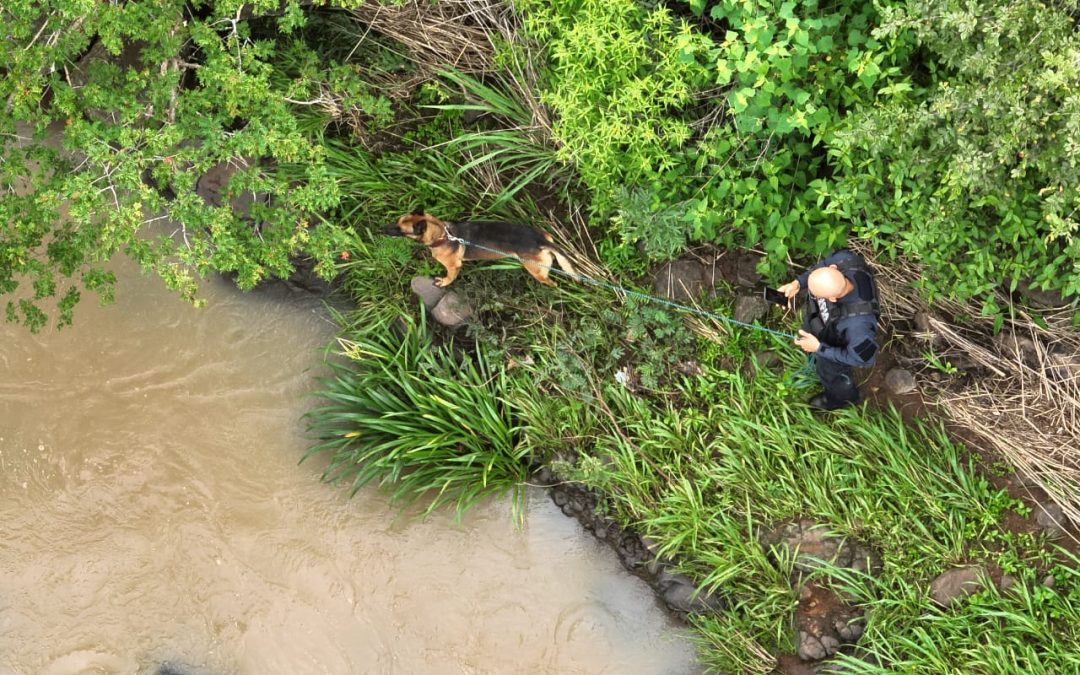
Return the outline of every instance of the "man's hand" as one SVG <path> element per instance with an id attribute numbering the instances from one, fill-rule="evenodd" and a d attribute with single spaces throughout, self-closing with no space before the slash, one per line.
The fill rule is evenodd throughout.
<path id="1" fill-rule="evenodd" d="M 795 344 L 806 352 L 811 353 L 817 352 L 820 346 L 820 343 L 818 339 L 806 331 L 800 329 L 798 332 L 799 333 L 799 337 L 795 339 L 794 344 Z"/>
<path id="2" fill-rule="evenodd" d="M 794 280 L 777 288 L 777 290 L 788 298 L 788 309 L 794 309 L 794 305 L 795 299 L 800 289 L 800 284 L 798 280 Z"/>

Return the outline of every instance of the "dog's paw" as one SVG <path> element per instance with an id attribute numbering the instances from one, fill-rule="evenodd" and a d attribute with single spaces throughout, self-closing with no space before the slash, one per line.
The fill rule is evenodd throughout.
<path id="1" fill-rule="evenodd" d="M 443 288 L 449 284 L 446 277 L 436 277 L 434 280 L 434 284 L 436 287 Z"/>

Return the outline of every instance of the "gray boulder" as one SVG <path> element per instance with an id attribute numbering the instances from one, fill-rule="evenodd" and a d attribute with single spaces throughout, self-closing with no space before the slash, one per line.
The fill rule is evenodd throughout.
<path id="1" fill-rule="evenodd" d="M 902 395 L 914 392 L 916 389 L 915 377 L 910 372 L 904 369 L 896 368 L 887 371 L 884 382 L 887 388 L 893 395 Z"/>
<path id="2" fill-rule="evenodd" d="M 1065 530 L 1066 518 L 1061 506 L 1055 503 L 1046 503 L 1048 504 L 1037 503 L 1035 507 L 1036 519 L 1037 523 L 1042 527 L 1044 532 L 1051 538 L 1059 538 L 1065 535 Z"/>
<path id="3" fill-rule="evenodd" d="M 952 569 L 938 576 L 931 584 L 931 597 L 935 603 L 942 607 L 948 608 L 960 602 L 965 598 L 983 589 L 987 571 L 981 566 L 966 566 Z"/>
<path id="4" fill-rule="evenodd" d="M 439 302 L 448 292 L 446 289 L 436 286 L 432 278 L 424 276 L 417 276 L 412 278 L 410 285 L 411 289 L 422 301 L 427 311 L 432 311 Z"/>
<path id="5" fill-rule="evenodd" d="M 770 307 L 768 302 L 762 296 L 742 296 L 737 299 L 733 315 L 734 319 L 741 322 L 748 323 L 763 319 L 768 313 Z"/>
<path id="6" fill-rule="evenodd" d="M 461 300 L 459 296 L 454 292 L 450 291 L 438 302 L 432 311 L 432 316 L 440 323 L 448 327 L 456 327 L 466 323 L 473 313 L 471 306 Z"/>
<path id="7" fill-rule="evenodd" d="M 696 260 L 690 259 L 672 261 L 663 265 L 653 279 L 652 290 L 657 296 L 676 301 L 683 302 L 695 299 L 700 296 L 707 285 L 709 276 L 706 267 Z"/>

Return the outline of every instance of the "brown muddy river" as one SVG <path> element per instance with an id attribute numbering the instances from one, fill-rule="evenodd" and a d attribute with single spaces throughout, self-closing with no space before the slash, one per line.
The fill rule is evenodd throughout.
<path id="1" fill-rule="evenodd" d="M 527 527 L 515 530 L 507 503 L 490 503 L 467 514 L 460 524 L 444 513 L 422 522 L 400 519 L 378 491 L 368 490 L 349 500 L 342 489 L 319 482 L 316 463 L 296 464 L 306 446 L 301 416 L 308 405 L 320 349 L 334 332 L 319 301 L 281 288 L 243 295 L 221 280 L 203 284 L 210 306 L 197 311 L 121 263 L 117 304 L 103 310 L 89 297 L 76 309 L 76 327 L 33 336 L 17 325 L 0 325 L 0 674 L 48 675 L 155 673 L 215 674 L 397 673 L 549 673 L 674 674 L 698 671 L 686 633 L 670 622 L 645 584 L 624 572 L 613 555 L 560 513 L 541 491 L 529 495 Z"/>

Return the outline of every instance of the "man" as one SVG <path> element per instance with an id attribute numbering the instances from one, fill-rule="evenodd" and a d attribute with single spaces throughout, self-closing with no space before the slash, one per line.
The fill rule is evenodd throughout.
<path id="1" fill-rule="evenodd" d="M 807 352 L 815 355 L 816 369 L 825 391 L 809 400 L 810 407 L 821 410 L 833 410 L 858 403 L 861 399 L 852 367 L 872 367 L 879 347 L 876 338 L 877 323 L 880 312 L 879 298 L 872 272 L 861 255 L 842 249 L 830 255 L 794 280 L 778 288 L 793 303 L 801 288 L 809 290 L 803 325 L 795 344 Z"/>

